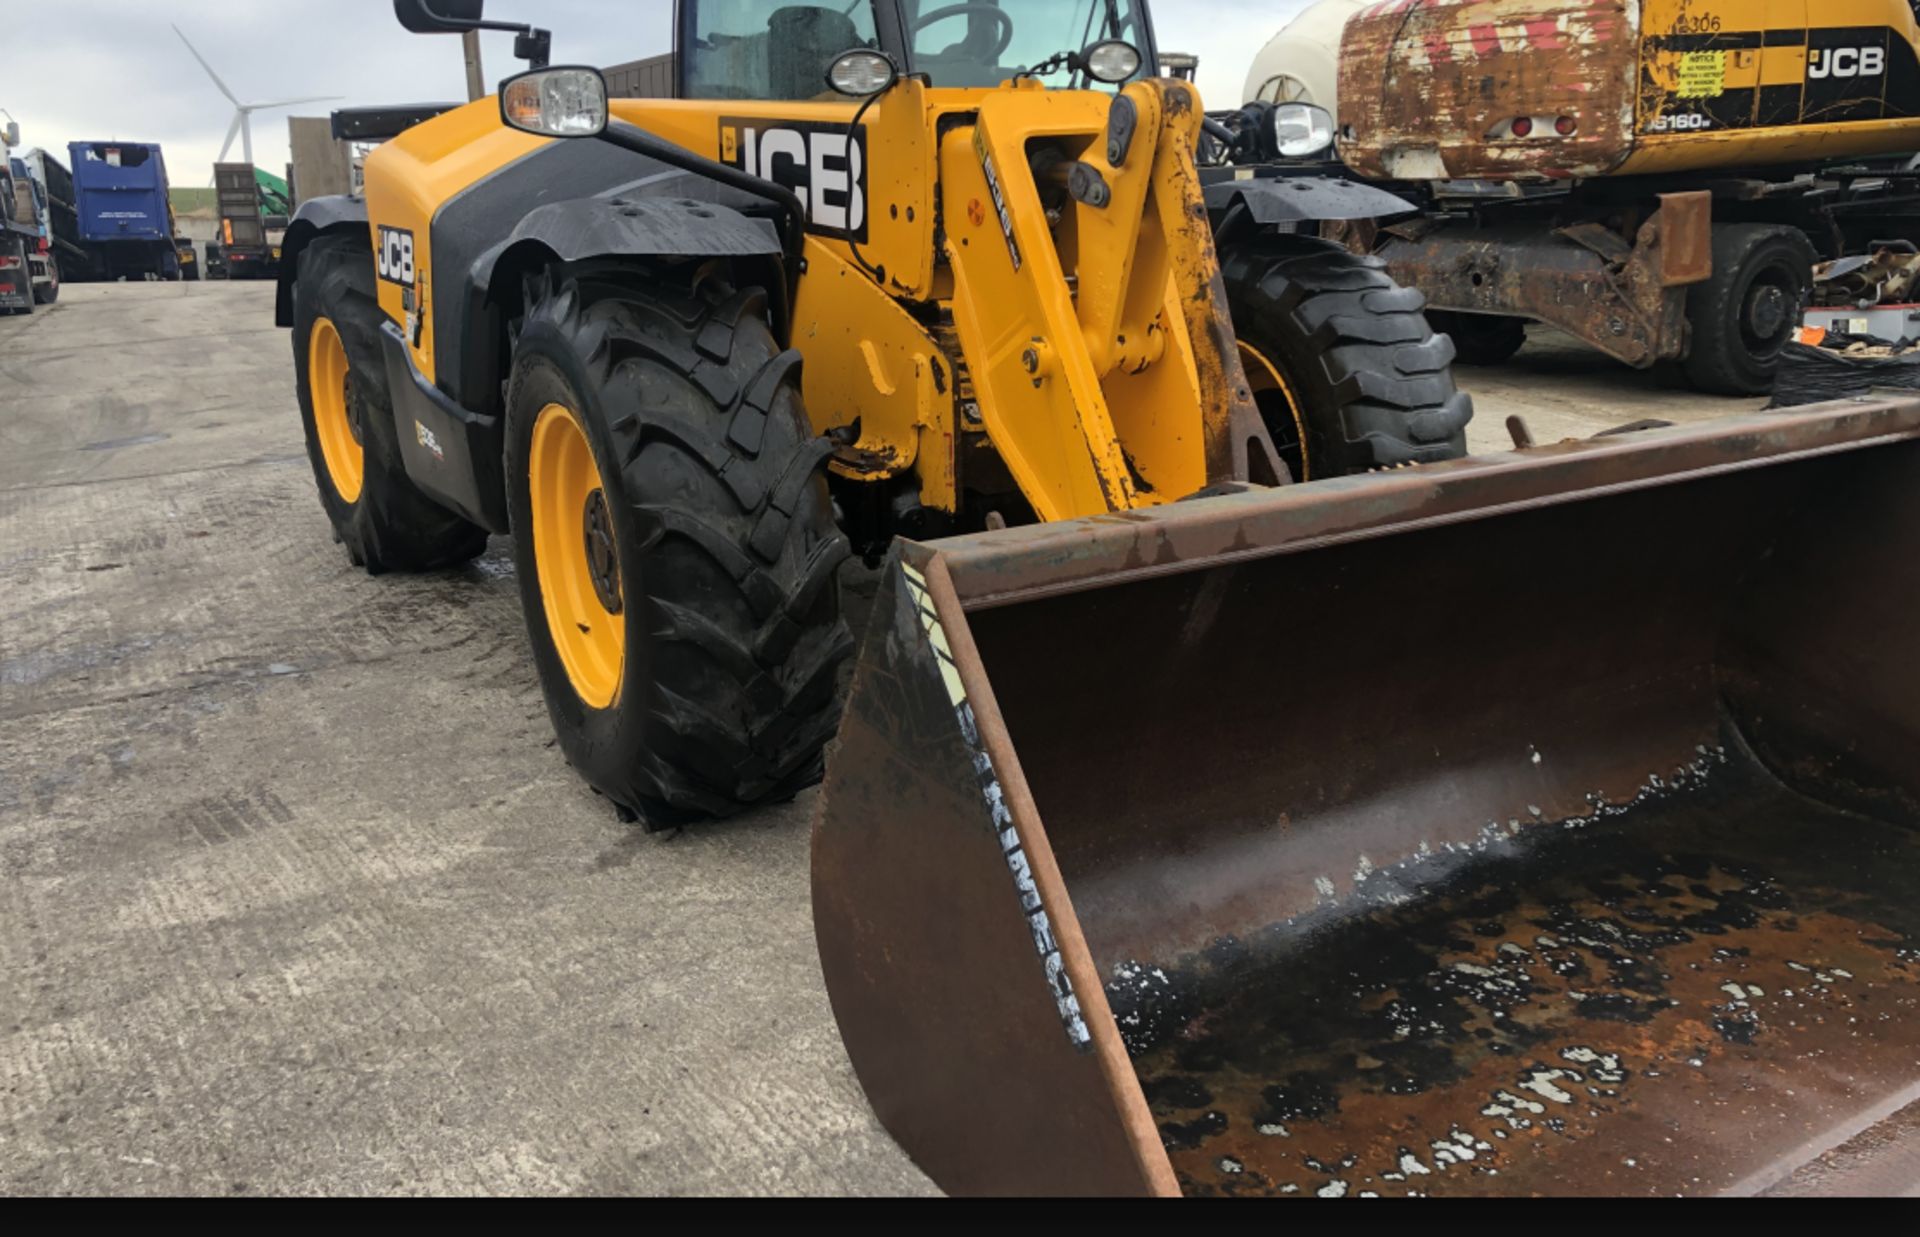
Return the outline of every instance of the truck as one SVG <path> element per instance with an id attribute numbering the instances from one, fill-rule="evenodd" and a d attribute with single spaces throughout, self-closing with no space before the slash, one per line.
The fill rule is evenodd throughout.
<path id="1" fill-rule="evenodd" d="M 60 283 L 59 265 L 53 252 L 51 212 L 45 188 L 33 175 L 25 159 L 16 155 L 8 160 L 15 187 L 16 216 L 29 234 L 24 236 L 26 266 L 32 287 L 32 295 L 35 305 L 48 305 L 57 301 Z"/>
<path id="2" fill-rule="evenodd" d="M 13 141 L 18 138 L 18 126 L 10 121 L 0 139 L 0 314 L 31 312 L 34 304 L 28 271 L 26 245 L 28 228 L 21 218 L 20 197 L 10 155 Z"/>
<path id="3" fill-rule="evenodd" d="M 208 245 L 208 270 L 210 277 L 237 279 L 276 279 L 290 206 L 284 192 L 284 182 L 274 182 L 281 187 L 269 203 L 269 191 L 274 187 L 261 185 L 262 173 L 246 163 L 221 163 L 215 169 L 216 194 L 220 228 L 219 240 Z"/>
<path id="4" fill-rule="evenodd" d="M 182 278 L 164 156 L 159 145 L 133 142 L 85 141 L 70 144 L 79 240 L 88 264 L 79 277 L 112 281 L 131 279 L 176 281 Z"/>
<path id="5" fill-rule="evenodd" d="M 39 185 L 45 197 L 49 216 L 50 242 L 49 253 L 61 276 L 69 280 L 78 272 L 82 273 L 90 267 L 86 252 L 80 243 L 78 214 L 73 177 L 65 164 L 52 153 L 39 147 L 27 151 L 23 157 L 28 173 Z"/>
<path id="6" fill-rule="evenodd" d="M 18 211 L 15 181 L 9 160 L 0 159 L 0 315 L 18 312 L 32 313 L 35 303 L 28 263 L 28 244 L 31 231 L 14 217 Z"/>
<path id="7" fill-rule="evenodd" d="M 1638 369 L 1675 362 L 1698 389 L 1732 396 L 1762 393 L 1809 297 L 1814 263 L 1865 252 L 1877 240 L 1920 240 L 1920 175 L 1909 164 L 1920 143 L 1920 28 L 1909 0 L 1867 0 L 1843 10 L 1745 0 L 1401 0 L 1386 3 L 1322 0 L 1261 54 L 1246 87 L 1275 102 L 1314 103 L 1337 115 L 1337 157 L 1356 176 L 1422 204 L 1420 214 L 1348 239 L 1385 259 L 1397 280 L 1420 289 L 1465 362 L 1499 363 L 1522 346 L 1530 323 L 1548 323 Z"/>
<path id="8" fill-rule="evenodd" d="M 32 173 L 24 156 L 14 153 L 19 144 L 19 125 L 11 120 L 0 134 L 0 312 L 32 312 L 35 306 L 51 304 L 58 298 L 59 269 L 51 251 L 51 223 L 46 191 Z"/>

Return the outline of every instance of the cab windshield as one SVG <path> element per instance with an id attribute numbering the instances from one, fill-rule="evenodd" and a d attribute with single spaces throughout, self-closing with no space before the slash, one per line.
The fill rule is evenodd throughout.
<path id="1" fill-rule="evenodd" d="M 991 88 L 1065 52 L 1079 51 L 1104 40 L 1121 39 L 1146 52 L 1147 42 L 1135 0 L 994 0 L 977 3 L 949 3 L 944 0 L 903 0 L 906 24 L 912 49 L 912 70 L 928 74 L 936 87 Z M 1063 68 L 1039 76 L 1039 80 L 1052 87 L 1114 89 Z"/>
<path id="2" fill-rule="evenodd" d="M 688 58 L 684 90 L 692 99 L 809 100 L 837 98 L 825 82 L 828 68 L 839 55 L 855 48 L 881 49 L 875 0 L 837 0 L 825 5 L 797 5 L 774 0 L 695 0 L 682 10 Z M 1139 0 L 978 0 L 969 4 L 938 0 L 899 0 L 912 72 L 926 74 L 937 87 L 992 88 L 1064 52 L 1078 51 L 1105 39 L 1122 39 L 1147 52 L 1148 38 Z M 1051 87 L 1106 88 L 1062 68 L 1039 78 Z M 893 0 L 877 0 L 891 9 Z"/>

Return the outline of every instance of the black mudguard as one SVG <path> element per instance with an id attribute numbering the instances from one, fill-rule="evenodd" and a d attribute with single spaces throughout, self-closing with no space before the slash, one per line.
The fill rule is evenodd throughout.
<path id="1" fill-rule="evenodd" d="M 1206 187 L 1207 208 L 1217 227 L 1238 205 L 1243 205 L 1256 224 L 1266 226 L 1312 222 L 1345 221 L 1387 218 L 1413 213 L 1417 207 L 1396 195 L 1367 184 L 1326 176 L 1284 176 L 1224 181 Z"/>
<path id="2" fill-rule="evenodd" d="M 765 262 L 777 283 L 785 254 L 775 224 L 738 209 L 752 201 L 736 190 L 598 142 L 553 142 L 481 180 L 443 205 L 432 220 L 428 270 L 434 272 L 426 300 L 433 318 L 437 383 L 429 382 L 415 367 L 398 325 L 383 332 L 390 389 L 409 477 L 449 508 L 495 532 L 505 529 L 503 384 L 507 373 L 502 306 L 516 298 L 518 273 L 555 260 L 570 262 L 607 258 L 716 257 Z M 353 226 L 371 234 L 365 200 L 323 197 L 302 205 L 283 244 L 277 319 L 284 327 L 292 322 L 292 289 L 302 248 L 327 231 Z M 573 195 L 553 201 L 557 189 Z"/>
<path id="3" fill-rule="evenodd" d="M 417 484 L 471 520 L 496 532 L 505 532 L 504 409 L 497 405 L 507 358 L 489 344 L 498 328 L 495 284 L 554 261 L 575 262 L 595 259 L 680 257 L 757 258 L 777 265 L 784 252 L 774 225 L 710 200 L 620 195 L 553 202 L 537 208 L 520 220 L 504 242 L 479 254 L 457 290 L 457 302 L 440 292 L 436 314 L 440 389 L 420 377 L 397 329 L 388 329 L 388 366 L 408 472 Z M 447 332 L 449 313 L 457 313 L 457 336 Z M 456 352 L 447 346 L 456 337 L 462 342 Z M 449 377 L 460 385 L 449 390 Z"/>
<path id="4" fill-rule="evenodd" d="M 506 249 L 531 241 L 540 243 L 565 262 L 616 256 L 654 257 L 665 256 L 731 257 L 778 256 L 784 251 L 772 222 L 748 217 L 726 205 L 687 198 L 632 197 L 579 199 L 549 204 L 532 211 L 514 229 Z"/>
<path id="5" fill-rule="evenodd" d="M 343 196 L 313 198 L 302 204 L 291 221 L 282 244 L 282 253 L 277 274 L 276 325 L 285 328 L 293 326 L 292 291 L 298 273 L 300 252 L 317 237 L 335 229 L 356 228 L 371 240 L 369 216 L 364 199 Z"/>

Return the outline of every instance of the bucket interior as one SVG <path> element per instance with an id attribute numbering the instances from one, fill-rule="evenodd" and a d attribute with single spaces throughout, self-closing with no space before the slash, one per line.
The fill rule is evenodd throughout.
<path id="1" fill-rule="evenodd" d="M 1189 1192 L 1293 1195 L 1756 1192 L 1920 1097 L 1920 657 L 1920 444 L 1903 442 L 1262 558 L 970 613 L 969 622 L 1115 1014 L 1180 1180 Z"/>

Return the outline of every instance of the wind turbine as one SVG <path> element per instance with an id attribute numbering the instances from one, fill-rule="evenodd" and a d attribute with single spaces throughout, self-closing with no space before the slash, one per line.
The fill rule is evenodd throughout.
<path id="1" fill-rule="evenodd" d="M 321 102 L 338 101 L 342 96 L 309 97 L 268 102 L 242 103 L 227 86 L 178 26 L 174 24 L 173 29 L 219 90 L 237 109 L 217 162 L 225 162 L 237 135 L 242 139 L 245 161 L 250 168 L 255 166 L 251 128 L 251 116 L 253 112 Z"/>

